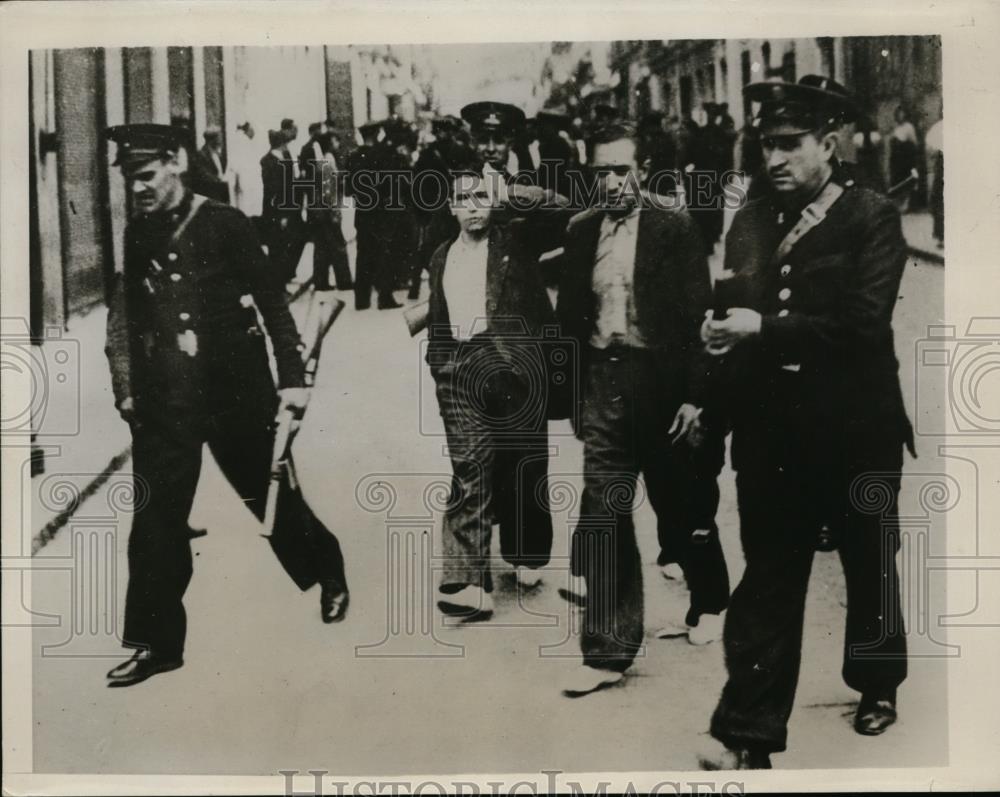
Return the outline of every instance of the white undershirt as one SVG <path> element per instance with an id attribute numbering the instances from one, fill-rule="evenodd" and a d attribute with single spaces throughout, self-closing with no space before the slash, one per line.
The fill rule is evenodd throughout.
<path id="1" fill-rule="evenodd" d="M 448 252 L 443 279 L 443 290 L 448 309 L 449 321 L 457 340 L 467 340 L 477 333 L 487 331 L 486 302 L 488 242 L 485 238 L 480 242 L 468 243 L 460 235 Z"/>

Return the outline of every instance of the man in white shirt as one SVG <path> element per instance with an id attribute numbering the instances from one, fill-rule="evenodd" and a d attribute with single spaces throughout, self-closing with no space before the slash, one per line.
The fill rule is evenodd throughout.
<path id="1" fill-rule="evenodd" d="M 452 495 L 444 522 L 445 558 L 438 603 L 442 612 L 470 621 L 491 616 L 493 583 L 489 555 L 493 522 L 499 523 L 501 556 L 514 567 L 519 588 L 534 589 L 541 581 L 536 571 L 549 562 L 553 532 L 548 500 L 548 417 L 559 417 L 546 352 L 564 342 L 551 334 L 556 330 L 554 312 L 539 271 L 537 247 L 541 240 L 555 247 L 570 215 L 553 195 L 536 188 L 508 188 L 499 175 L 468 172 L 454 178 L 452 211 L 460 228 L 457 237 L 441 245 L 431 259 L 427 361 L 434 379 L 454 474 Z M 547 202 L 523 218 L 510 218 L 504 205 L 509 190 L 530 192 Z"/>
<path id="2" fill-rule="evenodd" d="M 249 122 L 245 122 L 238 126 L 232 138 L 231 153 L 229 160 L 231 180 L 231 193 L 234 205 L 252 220 L 258 220 L 262 213 L 263 199 L 263 187 L 259 164 L 260 156 L 254 143 L 255 130 Z"/>
<path id="3" fill-rule="evenodd" d="M 600 128 L 593 137 L 592 160 L 605 202 L 574 217 L 566 232 L 558 311 L 562 333 L 578 341 L 582 358 L 582 404 L 578 433 L 584 444 L 584 492 L 571 555 L 572 573 L 585 579 L 584 620 L 581 638 L 582 664 L 566 675 L 563 692 L 575 698 L 620 681 L 642 648 L 644 634 L 643 571 L 632 513 L 638 474 L 643 474 L 646 494 L 657 516 L 661 566 L 679 560 L 691 592 L 691 605 L 684 620 L 671 623 L 695 645 L 719 639 L 729 594 L 728 576 L 714 518 L 719 498 L 715 478 L 721 465 L 720 452 L 704 448 L 700 417 L 706 368 L 698 338 L 699 321 L 710 301 L 709 269 L 693 218 L 684 210 L 664 207 L 639 189 L 634 129 L 621 123 Z"/>

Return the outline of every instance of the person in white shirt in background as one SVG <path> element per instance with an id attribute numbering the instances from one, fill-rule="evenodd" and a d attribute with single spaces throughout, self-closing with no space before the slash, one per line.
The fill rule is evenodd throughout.
<path id="1" fill-rule="evenodd" d="M 255 132 L 250 122 L 246 121 L 239 125 L 231 139 L 228 177 L 230 181 L 233 205 L 257 224 L 262 213 L 263 195 L 263 187 L 260 171 L 258 145 L 254 143 Z"/>
<path id="2" fill-rule="evenodd" d="M 943 119 L 939 119 L 928 131 L 925 137 L 926 159 L 926 166 L 929 190 L 929 204 L 933 220 L 933 235 L 936 240 L 938 248 L 943 248 L 944 244 L 944 165 L 943 142 Z"/>

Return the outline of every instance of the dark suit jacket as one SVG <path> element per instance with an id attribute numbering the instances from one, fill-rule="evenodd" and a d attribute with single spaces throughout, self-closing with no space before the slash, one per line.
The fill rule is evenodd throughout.
<path id="1" fill-rule="evenodd" d="M 769 192 L 737 212 L 726 240 L 726 266 L 735 272 L 733 291 L 739 303 L 763 314 L 761 334 L 741 344 L 731 354 L 731 392 L 740 399 L 729 404 L 734 425 L 733 466 L 773 462 L 787 436 L 805 440 L 819 459 L 890 464 L 901 456 L 902 444 L 913 438 L 902 400 L 891 320 L 907 255 L 898 212 L 887 198 L 844 180 L 845 192 L 828 211 L 826 219 L 806 233 L 779 264 L 771 258 L 790 223 L 778 225 L 780 207 Z M 789 390 L 797 391 L 793 409 L 776 417 L 771 407 L 781 406 Z"/>
<path id="2" fill-rule="evenodd" d="M 310 173 L 312 165 L 317 157 L 314 144 L 318 143 L 317 139 L 311 137 L 301 148 L 298 158 L 299 167 L 302 174 L 306 174 Z"/>
<path id="3" fill-rule="evenodd" d="M 229 203 L 229 187 L 223 178 L 223 174 L 217 168 L 211 154 L 211 149 L 206 145 L 192 157 L 190 167 L 190 186 L 192 191 L 224 203 Z"/>
<path id="4" fill-rule="evenodd" d="M 220 162 L 222 166 L 222 172 L 218 169 L 212 156 L 212 148 L 206 144 L 200 149 L 198 154 L 206 165 L 207 170 L 215 177 L 221 179 L 223 176 L 225 168 L 225 158 L 224 154 L 219 154 Z"/>
<path id="5" fill-rule="evenodd" d="M 684 209 L 640 208 L 633 283 L 638 325 L 648 345 L 661 354 L 661 363 L 666 382 L 673 387 L 684 401 L 700 406 L 703 400 L 708 363 L 700 339 L 700 326 L 711 300 L 710 275 L 702 241 L 688 213 Z M 574 217 L 567 230 L 558 301 L 558 317 L 564 334 L 577 340 L 581 351 L 587 352 L 596 321 L 596 298 L 592 289 L 592 279 L 603 214 L 589 209 Z"/>

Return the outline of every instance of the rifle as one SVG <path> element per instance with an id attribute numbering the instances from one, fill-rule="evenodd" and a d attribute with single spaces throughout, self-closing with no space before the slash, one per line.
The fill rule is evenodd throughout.
<path id="1" fill-rule="evenodd" d="M 411 337 L 415 336 L 427 326 L 427 322 L 429 310 L 429 301 L 425 300 L 409 307 L 403 312 L 403 317 L 406 323 Z"/>
<path id="2" fill-rule="evenodd" d="M 346 305 L 343 301 L 324 292 L 314 292 L 303 326 L 303 350 L 302 357 L 305 368 L 306 387 L 313 387 L 323 342 L 326 335 Z"/>
<path id="3" fill-rule="evenodd" d="M 305 366 L 305 377 L 306 387 L 313 387 L 323 344 L 326 335 L 346 305 L 342 300 L 315 291 L 304 325 L 302 358 Z M 298 427 L 293 428 L 293 423 L 299 419 L 291 409 L 285 409 L 278 416 L 271 461 L 270 476 L 264 518 L 264 536 L 272 536 L 274 529 L 278 496 L 282 481 L 286 473 L 292 485 L 297 485 L 297 480 L 289 459 L 290 449 Z"/>
<path id="4" fill-rule="evenodd" d="M 909 188 L 917 182 L 919 178 L 919 174 L 916 168 L 912 168 L 908 177 L 891 187 L 886 192 L 886 196 L 890 198 L 901 193 Z"/>
<path id="5" fill-rule="evenodd" d="M 269 536 L 273 533 L 276 516 L 278 493 L 285 473 L 288 455 L 293 437 L 291 428 L 296 416 L 291 409 L 286 409 L 278 415 L 270 468 L 269 482 L 264 517 L 264 536 Z"/>

